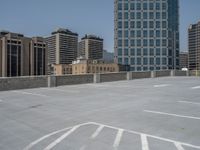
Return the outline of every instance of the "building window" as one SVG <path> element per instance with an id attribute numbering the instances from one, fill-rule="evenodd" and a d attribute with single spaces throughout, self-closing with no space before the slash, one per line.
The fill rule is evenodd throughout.
<path id="1" fill-rule="evenodd" d="M 135 65 L 135 58 L 131 58 L 131 65 Z"/>
<path id="2" fill-rule="evenodd" d="M 128 49 L 124 49 L 124 55 L 127 56 L 129 55 L 129 50 Z"/>
<path id="3" fill-rule="evenodd" d="M 141 65 L 141 58 L 137 58 L 137 65 Z"/>

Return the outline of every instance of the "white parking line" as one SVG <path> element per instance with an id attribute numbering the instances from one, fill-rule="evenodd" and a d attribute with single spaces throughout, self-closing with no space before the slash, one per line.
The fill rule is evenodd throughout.
<path id="1" fill-rule="evenodd" d="M 40 94 L 27 92 L 21 91 L 13 91 L 11 92 L 18 93 L 26 95 L 31 95 L 35 96 L 48 97 L 47 95 Z"/>
<path id="2" fill-rule="evenodd" d="M 158 85 L 154 85 L 154 88 L 167 87 L 171 85 L 169 84 L 162 84 Z"/>
<path id="3" fill-rule="evenodd" d="M 81 126 L 80 125 L 76 125 L 78 126 L 75 126 L 70 130 L 57 139 L 46 147 L 46 148 L 43 149 L 45 150 L 50 150 L 54 148 L 55 146 L 61 142 L 66 138 L 77 129 Z"/>
<path id="4" fill-rule="evenodd" d="M 149 150 L 149 146 L 148 142 L 147 137 L 145 134 L 141 134 L 141 140 L 142 146 L 142 150 Z"/>
<path id="5" fill-rule="evenodd" d="M 23 149 L 24 150 L 29 150 L 37 144 L 46 139 L 52 136 L 57 134 L 68 130 L 74 127 L 68 127 L 57 131 L 55 131 L 40 138 L 34 141 L 28 145 L 28 146 Z M 91 123 L 82 123 L 84 124 L 80 124 L 80 126 L 83 126 L 89 124 Z"/>
<path id="6" fill-rule="evenodd" d="M 200 86 L 194 86 L 196 87 L 192 87 L 191 89 L 200 89 Z"/>
<path id="7" fill-rule="evenodd" d="M 42 89 L 52 91 L 58 91 L 68 93 L 66 92 L 71 93 L 81 93 L 79 91 L 73 90 L 64 89 L 66 90 L 62 89 L 54 88 L 39 88 Z"/>
<path id="8" fill-rule="evenodd" d="M 184 150 L 184 149 L 180 143 L 174 142 L 176 143 L 174 143 L 177 149 L 180 150 Z"/>
<path id="9" fill-rule="evenodd" d="M 144 110 L 144 112 L 157 114 L 169 116 L 177 117 L 191 119 L 200 120 L 200 118 L 199 117 L 189 116 L 182 115 L 174 114 L 163 112 L 154 111 L 150 110 Z"/>
<path id="10" fill-rule="evenodd" d="M 85 144 L 84 146 L 81 147 L 80 150 L 85 150 L 86 148 Z"/>
<path id="11" fill-rule="evenodd" d="M 200 145 L 194 145 L 182 142 L 169 139 L 152 135 L 139 132 L 131 130 L 124 129 L 107 125 L 102 124 L 94 122 L 87 122 L 89 123 L 85 123 L 77 125 L 76 126 L 63 129 L 53 132 L 42 137 L 28 145 L 24 150 L 29 150 L 33 148 L 36 144 L 38 144 L 44 140 L 51 137 L 52 136 L 58 133 L 63 132 L 69 130 L 70 130 L 55 141 L 49 145 L 50 150 L 51 149 L 58 144 L 64 139 L 67 138 L 64 136 L 69 136 L 70 132 L 74 132 L 71 130 L 76 130 L 76 128 L 87 125 L 92 125 L 103 126 L 107 128 L 113 129 L 118 131 L 117 135 L 115 140 L 116 146 L 119 146 L 120 145 L 116 143 L 121 143 L 120 142 L 123 134 L 123 132 L 125 132 L 138 135 L 141 136 L 141 142 L 143 146 L 143 150 L 149 150 L 148 143 L 148 142 L 147 138 L 151 138 L 159 140 L 166 142 L 169 142 L 173 144 L 178 148 L 180 148 L 177 150 L 183 150 L 185 149 L 180 149 L 184 146 L 200 150 Z M 82 148 L 85 148 L 83 145 Z M 116 150 L 118 148 L 116 147 L 115 147 Z M 50 149 L 50 145 L 52 145 L 51 147 Z"/>
<path id="12" fill-rule="evenodd" d="M 196 105 L 200 105 L 200 103 L 196 102 L 184 101 L 177 101 L 180 103 L 192 104 Z"/>
<path id="13" fill-rule="evenodd" d="M 104 127 L 104 125 L 100 125 L 94 133 L 92 134 L 91 139 L 95 139 L 97 137 Z"/>
<path id="14" fill-rule="evenodd" d="M 116 148 L 119 146 L 121 140 L 124 130 L 123 129 L 119 129 L 116 136 L 115 140 L 113 144 L 113 147 Z"/>

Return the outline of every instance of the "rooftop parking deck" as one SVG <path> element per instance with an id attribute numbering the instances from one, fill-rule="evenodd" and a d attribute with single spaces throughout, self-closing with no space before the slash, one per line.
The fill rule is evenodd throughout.
<path id="1" fill-rule="evenodd" d="M 200 77 L 165 77 L 163 78 L 153 78 L 125 81 L 91 84 L 64 86 L 53 88 L 42 88 L 0 92 L 0 150 L 87 150 L 195 150 L 200 149 Z"/>

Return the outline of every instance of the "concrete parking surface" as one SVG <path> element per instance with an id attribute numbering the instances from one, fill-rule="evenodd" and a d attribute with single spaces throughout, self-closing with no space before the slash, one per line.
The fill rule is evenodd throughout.
<path id="1" fill-rule="evenodd" d="M 0 92 L 0 150 L 94 150 L 196 150 L 200 149 L 200 77 L 168 77 L 166 78 L 159 78 L 114 82 L 95 84 L 76 85 L 53 88 L 42 88 Z"/>

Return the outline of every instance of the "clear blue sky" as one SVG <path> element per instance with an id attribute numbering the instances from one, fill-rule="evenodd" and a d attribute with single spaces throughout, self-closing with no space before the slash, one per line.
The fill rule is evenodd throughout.
<path id="1" fill-rule="evenodd" d="M 5 30 L 22 33 L 27 36 L 48 36 L 55 29 L 59 27 L 68 28 L 73 31 L 78 33 L 81 38 L 85 33 L 91 34 L 95 34 L 101 36 L 105 41 L 104 48 L 110 51 L 113 51 L 114 22 L 113 20 L 114 16 L 113 3 L 114 0 L 1 0 L 0 17 L 0 30 L 4 29 Z M 196 23 L 200 18 L 200 0 L 180 0 L 180 22 L 181 50 L 187 50 L 187 30 L 188 26 L 192 23 Z"/>

